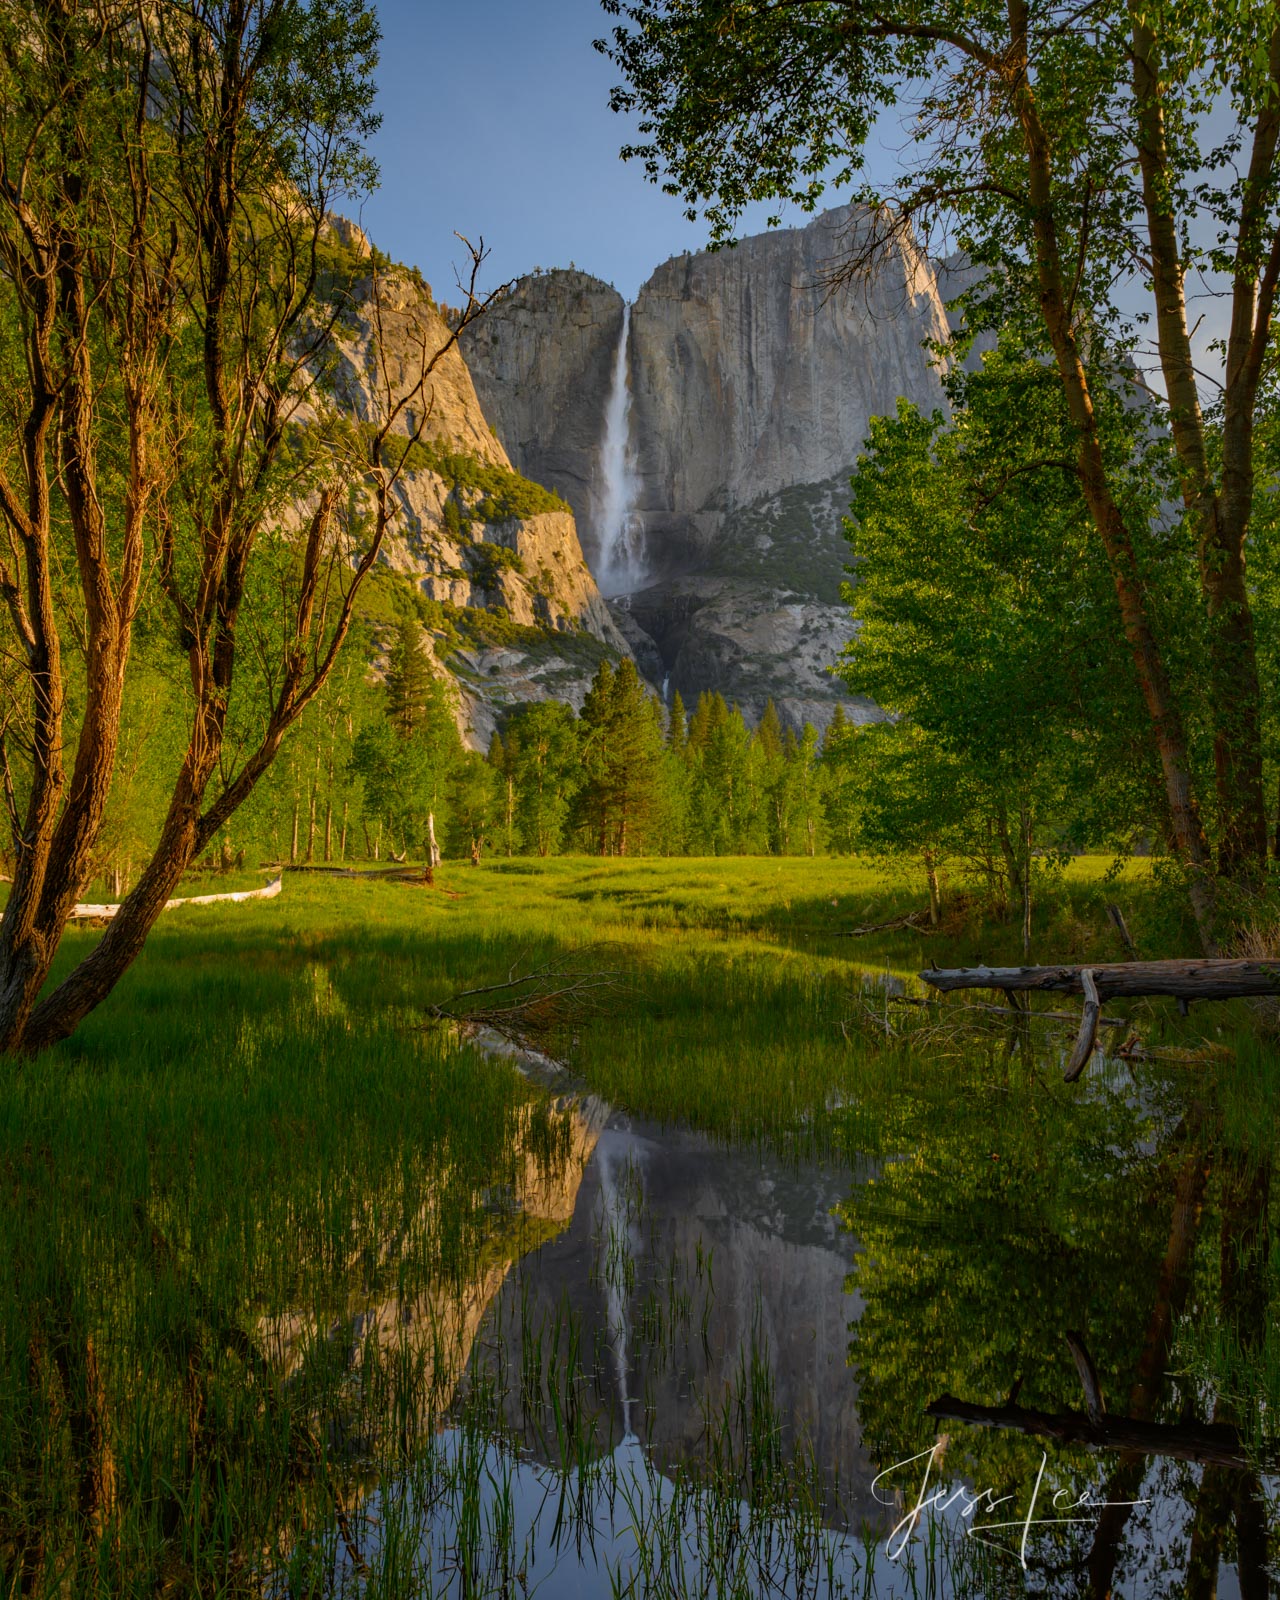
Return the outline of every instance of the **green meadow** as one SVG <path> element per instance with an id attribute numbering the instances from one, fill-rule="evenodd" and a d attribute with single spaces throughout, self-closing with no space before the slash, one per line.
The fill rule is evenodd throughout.
<path id="1" fill-rule="evenodd" d="M 291 871 L 277 900 L 169 911 L 120 987 L 67 1044 L 33 1063 L 5 1065 L 0 1094 L 0 1255 L 9 1276 L 0 1305 L 0 1566 L 5 1594 L 520 1593 L 509 1497 L 524 1461 L 512 1416 L 576 1493 L 609 1462 L 606 1358 L 566 1314 L 552 1326 L 524 1320 L 502 1383 L 475 1352 L 500 1340 L 486 1305 L 564 1232 L 605 1111 L 752 1151 L 782 1171 L 846 1171 L 849 1272 L 865 1306 L 847 1354 L 866 1436 L 890 1461 L 929 1446 L 928 1388 L 998 1402 L 1017 1379 L 1028 1403 L 1079 1403 L 1064 1328 L 1089 1323 L 1099 1375 L 1119 1410 L 1133 1382 L 1167 1247 L 1169 1203 L 1189 1158 L 1204 1164 L 1193 1296 L 1214 1315 L 1173 1318 L 1166 1411 L 1215 1385 L 1259 1461 L 1270 1448 L 1280 1351 L 1236 1312 L 1227 1248 L 1245 1252 L 1262 1328 L 1273 1290 L 1270 1233 L 1245 1204 L 1274 1147 L 1275 1089 L 1251 1014 L 1135 1003 L 1123 1017 L 1161 1057 L 1140 1068 L 1105 1057 L 1073 1088 L 1057 1070 L 1072 1024 L 1006 1016 L 969 1004 L 922 1005 L 921 967 L 1019 958 L 1019 930 L 984 924 L 957 896 L 940 929 L 850 933 L 918 908 L 919 890 L 862 861 L 752 858 L 611 861 L 568 858 L 442 868 L 435 888 L 393 878 Z M 832 1517 L 813 1462 L 770 1408 L 768 1361 L 760 1354 L 675 1480 L 686 1500 L 648 1528 L 647 1561 L 680 1550 L 682 1517 L 741 1502 L 793 1544 L 819 1553 Z M 1118 879 L 1105 860 L 1082 859 L 1041 902 L 1034 947 L 1064 957 L 1120 958 L 1103 908 L 1120 899 L 1136 940 L 1154 953 L 1166 915 L 1158 887 L 1133 865 Z M 600 1283 L 645 1308 L 632 1335 L 667 1353 L 697 1336 L 692 1294 L 703 1264 L 669 1261 L 667 1288 L 609 1245 Z M 972 1429 L 972 1445 L 953 1445 L 958 1474 L 1035 1472 L 1033 1441 Z M 493 1022 L 560 1064 L 529 1075 L 472 1041 L 468 1015 Z M 701 1556 L 720 1593 L 750 1592 L 737 1533 Z M 932 1554 L 956 1592 L 994 1593 L 968 1546 Z M 449 1581 L 415 1555 L 415 1530 L 448 1522 Z M 881 1594 L 885 1564 L 869 1534 L 850 1592 Z M 1001 1334 L 984 1321 L 1012 1295 L 1022 1312 Z M 1066 1451 L 1064 1471 L 1091 1482 L 1095 1457 Z M 73 929 L 59 959 L 74 961 L 96 933 Z"/>

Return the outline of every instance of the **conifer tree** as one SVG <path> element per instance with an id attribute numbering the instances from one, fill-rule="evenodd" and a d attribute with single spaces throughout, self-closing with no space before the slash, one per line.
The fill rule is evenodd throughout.
<path id="1" fill-rule="evenodd" d="M 830 721 L 824 733 L 822 744 L 822 755 L 825 757 L 835 752 L 847 736 L 850 726 L 842 702 L 837 701 Z"/>
<path id="2" fill-rule="evenodd" d="M 756 738 L 766 759 L 771 761 L 782 758 L 782 725 L 774 702 L 771 697 L 767 702 L 756 732 Z"/>
<path id="3" fill-rule="evenodd" d="M 579 811 L 600 854 L 633 852 L 654 827 L 660 813 L 662 734 L 659 709 L 648 695 L 632 660 L 624 658 L 615 672 L 603 662 L 582 709 L 581 718 L 584 781 Z"/>
<path id="4" fill-rule="evenodd" d="M 829 845 L 841 854 L 851 854 L 856 850 L 859 822 L 859 783 L 856 769 L 859 731 L 847 718 L 842 704 L 838 702 L 824 735 L 821 747 L 821 764 L 823 772 L 823 803 Z"/>
<path id="5" fill-rule="evenodd" d="M 518 831 L 523 849 L 545 857 L 560 849 L 571 802 L 581 782 L 576 718 L 570 706 L 548 700 L 530 705 L 516 713 L 507 726 L 506 756 L 515 783 Z"/>
<path id="6" fill-rule="evenodd" d="M 608 753 L 611 708 L 614 688 L 614 671 L 608 659 L 602 661 L 585 699 L 579 717 L 579 748 L 582 783 L 578 799 L 577 820 L 589 835 L 591 848 L 601 855 L 608 854 L 610 814 L 609 810 Z"/>
<path id="7" fill-rule="evenodd" d="M 676 757 L 684 758 L 688 745 L 688 731 L 686 710 L 681 694 L 676 690 L 673 694 L 668 712 L 666 737 L 668 748 Z"/>
<path id="8" fill-rule="evenodd" d="M 696 752 L 704 751 L 712 733 L 726 721 L 729 715 L 728 707 L 719 691 L 702 691 L 688 725 L 688 741 L 690 748 Z"/>
<path id="9" fill-rule="evenodd" d="M 393 644 L 386 678 L 388 716 L 400 735 L 407 738 L 426 720 L 431 699 L 432 676 L 423 655 L 423 630 L 419 622 L 401 621 Z"/>

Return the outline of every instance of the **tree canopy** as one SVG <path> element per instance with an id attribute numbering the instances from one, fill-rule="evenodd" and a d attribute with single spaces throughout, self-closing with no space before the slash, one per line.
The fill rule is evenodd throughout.
<path id="1" fill-rule="evenodd" d="M 842 282 L 873 266 L 887 247 L 914 253 L 918 232 L 948 234 L 984 272 L 965 298 L 967 333 L 1006 325 L 1050 363 L 1060 383 L 1068 426 L 1067 452 L 1043 470 L 1075 474 L 1117 602 L 1120 632 L 1161 775 L 1170 833 L 1183 860 L 1204 946 L 1216 949 L 1236 887 L 1255 888 L 1267 864 L 1267 814 L 1253 594 L 1245 573 L 1254 500 L 1254 422 L 1267 365 L 1280 250 L 1276 146 L 1280 131 L 1280 12 L 1273 4 L 1230 9 L 1202 4 L 995 5 L 965 0 L 874 6 L 816 0 L 604 0 L 618 25 L 599 46 L 623 73 L 612 104 L 639 117 L 640 140 L 624 148 L 725 243 L 747 202 L 794 202 L 811 209 L 831 187 L 866 203 L 831 278 Z M 1147 406 L 1167 437 L 1179 514 L 1188 527 L 1213 758 L 1208 778 L 1196 771 L 1190 710 L 1176 680 L 1175 645 L 1150 594 L 1143 548 L 1154 533 L 1152 506 L 1131 503 L 1126 467 L 1108 456 L 1104 423 L 1108 393 Z M 872 126 L 894 113 L 908 125 L 896 173 L 880 185 L 863 172 Z M 1192 292 L 1205 279 L 1228 311 L 1216 346 L 1199 352 Z"/>

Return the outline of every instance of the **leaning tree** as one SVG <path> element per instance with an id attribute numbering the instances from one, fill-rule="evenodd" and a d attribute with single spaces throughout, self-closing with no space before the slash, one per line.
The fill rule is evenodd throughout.
<path id="1" fill-rule="evenodd" d="M 1251 890 L 1266 872 L 1268 845 L 1259 682 L 1246 559 L 1254 496 L 1254 420 L 1267 376 L 1280 249 L 1276 154 L 1280 125 L 1280 7 L 1266 2 L 1224 6 L 1191 0 L 856 0 L 602 0 L 619 22 L 599 46 L 623 72 L 614 108 L 639 114 L 640 141 L 626 148 L 724 242 L 747 202 L 795 202 L 811 209 L 827 186 L 845 187 L 871 206 L 832 278 L 864 270 L 890 238 L 945 222 L 987 276 L 969 306 L 1018 322 L 1056 367 L 1074 430 L 1073 467 L 1104 554 L 1163 779 L 1171 833 L 1187 869 L 1202 940 L 1211 951 L 1223 935 L 1229 886 Z M 1171 438 L 1180 505 L 1196 536 L 1203 650 L 1196 684 L 1180 676 L 1149 589 L 1148 567 L 1161 535 L 1125 493 L 1126 464 L 1109 455 L 1099 419 L 1101 390 L 1125 381 L 1144 386 Z M 860 178 L 873 132 L 897 108 L 907 125 L 888 185 Z M 1195 748 L 1201 684 L 1212 760 L 1199 764 Z M 1203 310 L 1218 341 L 1207 364 L 1196 334 Z"/>
<path id="2" fill-rule="evenodd" d="M 344 423 L 332 402 L 332 354 L 342 303 L 325 270 L 333 204 L 368 189 L 378 23 L 363 0 L 34 0 L 0 11 L 0 367 L 0 597 L 0 772 L 12 838 L 12 881 L 0 931 L 0 1052 L 30 1054 L 68 1035 L 126 971 L 182 874 L 249 794 L 332 669 L 393 510 L 400 449 L 385 449 L 391 432 L 420 434 L 428 411 L 427 376 L 457 336 L 442 335 L 408 372 L 374 375 L 375 415 Z M 183 681 L 187 724 L 153 854 L 93 950 L 52 987 L 46 983 L 71 909 L 95 862 L 141 627 Z M 469 293 L 464 322 L 480 308 Z"/>

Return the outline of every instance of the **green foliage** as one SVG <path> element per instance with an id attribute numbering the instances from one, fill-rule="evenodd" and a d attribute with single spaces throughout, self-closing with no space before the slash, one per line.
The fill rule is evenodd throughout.
<path id="1" fill-rule="evenodd" d="M 1151 787 L 1145 742 L 1158 751 L 1163 826 L 1182 858 L 1201 945 L 1212 951 L 1267 874 L 1275 790 L 1264 788 L 1269 693 L 1261 687 L 1248 560 L 1259 499 L 1258 425 L 1267 413 L 1280 187 L 1275 160 L 1274 108 L 1280 89 L 1280 31 L 1274 9 L 1183 5 L 1145 10 L 1110 0 L 1086 13 L 1064 3 L 1012 10 L 960 0 L 902 0 L 870 10 L 829 5 L 777 6 L 770 0 L 604 0 L 617 25 L 598 45 L 621 74 L 611 104 L 637 121 L 640 139 L 623 150 L 726 244 L 748 204 L 815 206 L 829 186 L 856 204 L 828 279 L 850 284 L 888 259 L 911 275 L 920 232 L 937 228 L 978 269 L 958 303 L 948 359 L 968 355 L 975 336 L 1001 331 L 1033 368 L 1003 372 L 1012 423 L 1020 395 L 1031 400 L 1021 424 L 984 446 L 991 468 L 1069 477 L 1086 506 L 1091 559 L 1080 566 L 1082 610 L 1094 609 L 1103 579 L 1116 599 L 1106 638 L 1127 641 L 1115 664 L 1140 707 L 1143 738 L 1122 737 L 1135 752 L 1133 788 Z M 1200 355 L 1192 284 L 1204 280 L 1231 301 L 1231 334 Z M 874 126 L 905 104 L 906 134 L 884 182 L 861 181 Z M 1022 747 L 1037 745 L 1041 694 L 1047 697 L 1046 734 L 1061 726 L 1055 697 L 1075 684 L 1045 684 L 1030 657 Z M 1045 508 L 1063 540 L 1042 588 L 1051 592 L 1082 542 L 1053 503 Z M 988 634 L 999 636 L 1019 574 L 1003 559 Z M 983 482 L 983 496 L 1032 503 L 1031 487 L 993 469 Z M 1112 735 L 1121 691 L 1101 698 L 1102 735 Z M 1058 394 L 1058 417 L 1050 416 L 1034 393 L 1037 381 Z M 1053 769 L 1046 743 L 1031 753 L 1041 775 Z M 1073 629 L 1060 625 L 1045 640 L 1062 648 Z M 1047 799 L 1026 794 L 1019 813 L 1043 809 Z M 1075 676 L 1077 657 L 1059 655 L 1064 675 Z M 982 651 L 983 639 L 965 631 L 960 644 Z"/>
<path id="2" fill-rule="evenodd" d="M 470 546 L 466 554 L 470 574 L 474 583 L 482 589 L 493 590 L 499 587 L 503 575 L 507 573 L 524 574 L 524 561 L 516 551 L 503 545 L 486 541 Z"/>
<path id="3" fill-rule="evenodd" d="M 448 853 L 467 857 L 473 865 L 479 865 L 484 850 L 491 842 L 501 817 L 503 794 L 499 774 L 481 755 L 473 751 L 460 751 L 450 767 L 447 791 L 449 804 L 446 837 Z"/>
<path id="4" fill-rule="evenodd" d="M 581 781 L 576 720 L 570 707 L 550 701 L 533 704 L 515 713 L 507 722 L 504 765 L 517 794 L 516 813 L 523 850 L 544 857 L 560 851 L 574 795 Z"/>
<path id="5" fill-rule="evenodd" d="M 579 823 L 600 854 L 642 854 L 657 829 L 661 805 L 661 766 L 663 743 L 659 706 L 642 684 L 633 661 L 625 657 L 616 670 L 603 662 L 585 700 L 579 720 L 579 757 L 583 776 L 576 800 Z"/>
<path id="6" fill-rule="evenodd" d="M 1163 835 L 1161 777 L 1131 674 L 1116 598 L 1069 455 L 1071 430 L 1059 386 L 1048 368 L 1005 338 L 977 373 L 952 377 L 953 420 L 922 416 L 904 400 L 895 419 L 876 418 L 855 478 L 849 533 L 855 579 L 846 589 L 858 628 L 839 665 L 842 679 L 902 722 L 856 738 L 854 764 L 864 768 L 862 841 L 869 847 L 965 858 L 981 866 L 994 902 L 1021 901 L 1040 850 L 1107 841 L 1122 850 Z M 1183 552 L 1169 539 L 1148 560 L 1150 594 L 1168 613 L 1167 639 L 1178 640 L 1177 618 L 1187 616 Z M 1137 456 L 1140 419 L 1113 405 L 1099 419 L 1116 462 Z M 1186 701 L 1195 704 L 1195 686 L 1186 682 Z"/>
<path id="7" fill-rule="evenodd" d="M 374 717 L 356 734 L 351 757 L 351 770 L 362 782 L 366 818 L 385 825 L 404 851 L 415 850 L 426 856 L 429 818 L 434 817 L 438 828 L 444 821 L 446 786 L 463 753 L 444 681 L 423 668 L 421 629 L 406 623 L 399 634 L 384 699 L 384 715 Z"/>
<path id="8" fill-rule="evenodd" d="M 474 520 L 486 523 L 527 518 L 571 509 L 559 495 L 511 470 L 469 453 L 451 448 L 445 440 L 406 440 L 394 435 L 387 442 L 387 463 L 408 473 L 428 471 L 445 480 L 452 496 L 445 509 L 446 523 L 453 531 L 465 531 Z"/>

